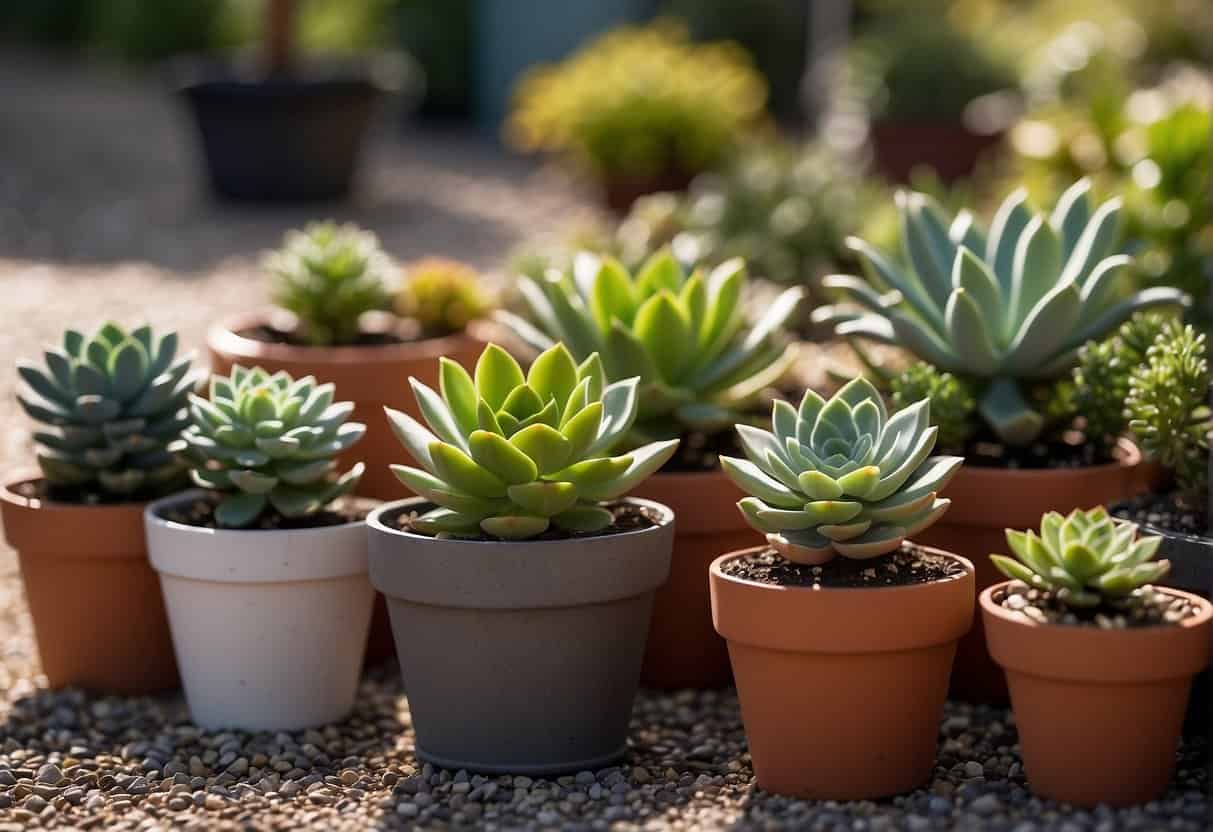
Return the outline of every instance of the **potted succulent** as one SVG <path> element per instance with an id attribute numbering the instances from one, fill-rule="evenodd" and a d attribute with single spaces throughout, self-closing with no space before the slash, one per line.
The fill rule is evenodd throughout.
<path id="1" fill-rule="evenodd" d="M 796 361 L 797 349 L 782 329 L 804 294 L 799 286 L 785 290 L 753 325 L 746 320 L 742 300 L 748 286 L 744 261 L 732 258 L 711 271 L 688 274 L 667 250 L 654 254 L 633 276 L 616 261 L 582 253 L 575 257 L 571 275 L 553 271 L 538 279 L 522 277 L 519 287 L 536 325 L 504 313 L 510 328 L 537 350 L 561 341 L 580 360 L 599 352 L 609 379 L 640 378 L 639 416 L 625 442 L 634 445 L 655 439 L 682 437 L 680 453 L 635 493 L 672 507 L 679 519 L 669 582 L 658 592 L 643 673 L 643 684 L 656 687 L 719 687 L 730 683 L 727 648 L 711 627 L 710 605 L 704 573 L 718 554 L 758 542 L 752 530 L 731 508 L 741 495 L 718 465 L 718 454 L 739 452 L 732 426 L 752 412 L 761 392 L 777 382 Z"/>
<path id="2" fill-rule="evenodd" d="M 190 423 L 173 447 L 188 463 L 197 490 L 151 502 L 143 513 L 151 563 L 159 575 L 190 714 L 195 723 L 206 729 L 233 728 L 254 731 L 289 731 L 342 719 L 352 706 L 363 661 L 373 595 L 367 575 L 366 506 L 339 499 L 353 490 L 364 468 L 361 462 L 340 475 L 335 457 L 361 439 L 365 426 L 347 421 L 354 404 L 334 401 L 334 385 L 235 366 L 229 376 L 212 376 L 208 398 L 190 395 Z"/>
<path id="3" fill-rule="evenodd" d="M 129 331 L 109 322 L 90 337 L 68 329 L 59 348 L 46 349 L 43 365 L 20 361 L 17 368 L 24 383 L 18 402 L 38 426 L 34 434 L 40 473 L 18 472 L 0 489 L 0 507 L 6 539 L 17 552 L 43 670 L 51 687 L 79 686 L 99 693 L 140 694 L 176 687 L 178 678 L 163 605 L 146 552 L 141 517 L 147 501 L 179 490 L 188 484 L 184 467 L 167 448 L 186 425 L 185 402 L 195 381 L 189 356 L 177 356 L 177 334 L 156 335 L 147 325 Z"/>
<path id="4" fill-rule="evenodd" d="M 1205 599 L 1174 589 L 1149 586 L 1166 576 L 1168 561 L 1152 561 L 1162 540 L 1155 536 L 1137 536 L 1136 524 L 1109 516 L 1103 506 L 1091 510 L 1044 514 L 1039 533 L 1007 530 L 1007 543 L 1016 557 L 990 556 L 997 568 L 1011 580 L 986 589 L 979 597 L 991 652 L 1007 674 L 1025 769 L 1032 790 L 1042 796 L 1082 806 L 1136 804 L 1160 798 L 1170 784 L 1192 676 L 1209 665 L 1211 604 Z M 1132 730 L 1114 730 L 1114 726 L 1132 726 Z"/>
<path id="5" fill-rule="evenodd" d="M 683 28 L 662 22 L 643 27 L 621 27 L 590 43 L 558 65 L 540 65 L 523 76 L 516 90 L 514 104 L 506 125 L 506 138 L 516 147 L 527 152 L 544 151 L 566 155 L 601 185 L 608 206 L 617 213 L 625 213 L 637 197 L 653 192 L 684 189 L 695 175 L 724 162 L 740 138 L 764 118 L 765 82 L 743 49 L 732 43 L 692 44 Z"/>
<path id="6" fill-rule="evenodd" d="M 863 377 L 851 381 L 827 401 L 809 390 L 797 408 L 784 401 L 775 402 L 769 431 L 741 424 L 737 427 L 746 458 L 723 458 L 724 470 L 748 496 L 737 503 L 746 521 L 766 536 L 767 545 L 730 552 L 711 563 L 710 580 L 714 624 L 727 640 L 757 784 L 768 791 L 800 798 L 842 800 L 871 799 L 910 791 L 929 779 L 934 765 L 938 732 L 957 643 L 973 621 L 975 588 L 973 564 L 963 558 L 908 542 L 944 514 L 950 502 L 937 496 L 962 464 L 959 457 L 931 456 L 939 428 L 930 425 L 928 399 L 889 415 L 877 389 Z M 862 718 L 855 718 L 856 703 L 862 703 Z"/>
<path id="7" fill-rule="evenodd" d="M 417 757 L 450 769 L 541 774 L 603 768 L 623 756 L 654 592 L 668 575 L 674 518 L 670 509 L 655 502 L 622 497 L 674 455 L 678 440 L 659 441 L 612 456 L 636 417 L 640 395 L 637 378 L 609 383 L 597 354 L 578 364 L 561 344 L 541 353 L 525 376 L 516 361 L 497 345 L 489 345 L 476 364 L 474 377 L 452 360 L 442 359 L 440 393 L 410 378 L 426 424 L 399 411 L 388 412 L 400 439 L 419 468 L 395 464 L 393 471 L 421 497 L 382 506 L 370 515 L 372 582 L 387 597 L 416 735 Z"/>
<path id="8" fill-rule="evenodd" d="M 1107 334 L 1138 309 L 1189 303 L 1177 288 L 1156 287 L 1122 298 L 1117 292 L 1117 277 L 1131 262 L 1128 256 L 1111 254 L 1119 208 L 1116 199 L 1093 207 L 1085 179 L 1069 188 L 1049 215 L 1033 213 L 1022 190 L 1011 194 L 1001 205 L 988 232 L 966 211 L 951 219 L 925 193 L 898 193 L 905 264 L 898 264 L 859 239 L 848 241 L 867 269 L 869 280 L 846 276 L 826 277 L 822 285 L 839 290 L 864 309 L 860 313 L 840 306 L 819 308 L 814 319 L 834 322 L 837 335 L 900 345 L 923 361 L 928 374 L 947 373 L 971 390 L 973 407 L 961 417 L 965 463 L 949 491 L 954 504 L 946 520 L 922 535 L 921 542 L 968 556 L 977 564 L 978 587 L 990 586 L 998 576 L 978 555 L 998 546 L 1003 527 L 1032 525 L 1043 512 L 1101 505 L 1131 496 L 1138 489 L 1137 448 L 1100 442 L 1074 443 L 1068 419 L 1051 420 L 1058 392 L 1068 387 L 1082 345 Z M 1005 701 L 1005 685 L 986 652 L 980 625 L 975 627 L 960 648 L 953 691 L 963 698 L 979 701 Z"/>

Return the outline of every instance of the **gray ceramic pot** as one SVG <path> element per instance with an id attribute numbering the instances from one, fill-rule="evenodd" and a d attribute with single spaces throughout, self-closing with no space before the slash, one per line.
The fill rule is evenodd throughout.
<path id="1" fill-rule="evenodd" d="M 403 511 L 424 509 L 425 500 L 411 499 L 382 506 L 368 517 L 371 583 L 385 595 L 416 735 L 417 757 L 443 767 L 493 773 L 547 774 L 601 768 L 623 757 L 655 591 L 668 577 L 674 530 L 673 513 L 660 503 L 631 499 L 657 513 L 659 524 L 643 530 L 565 540 L 494 542 L 438 539 L 400 531 L 396 519 Z"/>

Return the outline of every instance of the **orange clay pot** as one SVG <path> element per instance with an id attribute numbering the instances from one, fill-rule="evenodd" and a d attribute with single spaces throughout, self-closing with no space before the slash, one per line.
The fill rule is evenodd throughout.
<path id="1" fill-rule="evenodd" d="M 962 555 L 975 564 L 978 592 L 1004 579 L 989 560 L 988 554 L 1006 551 L 1005 529 L 1039 528 L 1041 515 L 1049 511 L 1069 512 L 1117 502 L 1139 493 L 1141 486 L 1137 468 L 1142 456 L 1131 443 L 1123 443 L 1121 460 L 1103 465 L 1069 469 L 1017 470 L 962 466 L 943 493 L 953 503 L 941 520 L 915 537 L 916 542 Z M 1006 704 L 1008 697 L 1005 678 L 988 653 L 981 618 L 977 618 L 971 631 L 960 641 L 950 690 L 953 697 L 975 703 Z"/>
<path id="2" fill-rule="evenodd" d="M 87 506 L 28 498 L 18 493 L 17 488 L 40 477 L 30 473 L 14 478 L 0 490 L 0 507 L 6 540 L 17 551 L 42 666 L 51 688 L 76 686 L 98 693 L 136 695 L 178 687 L 179 679 L 158 579 L 148 562 L 143 523 L 144 503 Z"/>
<path id="3" fill-rule="evenodd" d="M 487 342 L 471 333 L 398 344 L 331 348 L 305 347 L 259 341 L 238 334 L 267 322 L 266 314 L 235 317 L 212 328 L 206 337 L 213 373 L 226 375 L 234 364 L 261 367 L 270 372 L 283 370 L 296 378 L 308 375 L 335 385 L 337 401 L 354 401 L 353 420 L 365 423 L 368 429 L 362 439 L 337 459 L 344 468 L 362 460 L 367 466 L 356 493 L 386 501 L 414 496 L 390 471 L 389 464 L 407 462 L 407 454 L 392 432 L 382 408 L 387 406 L 421 419 L 408 379 L 411 375 L 432 388 L 438 389 L 439 358 L 446 355 L 471 370 Z M 368 642 L 367 664 L 374 664 L 394 656 L 395 650 L 384 599 L 377 593 Z"/>
<path id="4" fill-rule="evenodd" d="M 1166 791 L 1175 769 L 1176 753 L 1193 676 L 1209 664 L 1209 626 L 1213 608 L 1207 600 L 1177 590 L 1163 589 L 1169 595 L 1182 596 L 1197 606 L 1198 613 L 1178 625 L 1107 631 L 1091 626 L 1041 625 L 996 603 L 992 595 L 1012 582 L 1004 582 L 982 591 L 980 602 L 991 654 L 1006 671 L 1028 783 L 1037 795 L 1082 806 L 1126 806 L 1154 800 Z"/>
<path id="5" fill-rule="evenodd" d="M 958 577 L 903 587 L 814 589 L 761 584 L 726 576 L 720 569 L 727 560 L 761 551 L 761 547 L 727 554 L 712 562 L 710 574 L 714 626 L 727 640 L 746 733 L 758 786 L 768 791 L 798 798 L 844 800 L 871 799 L 909 792 L 929 779 L 935 762 L 937 737 L 957 641 L 969 628 L 974 613 L 974 566 L 963 558 L 936 551 L 963 564 L 965 573 Z"/>
<path id="6" fill-rule="evenodd" d="M 657 688 L 721 688 L 732 682 L 727 645 L 714 629 L 707 576 L 710 563 L 725 552 L 761 543 L 763 538 L 746 523 L 736 504 L 744 495 L 720 469 L 701 473 L 657 473 L 631 494 L 667 505 L 675 511 L 676 525 L 671 568 L 668 580 L 657 590 L 641 676 L 641 685 Z"/>

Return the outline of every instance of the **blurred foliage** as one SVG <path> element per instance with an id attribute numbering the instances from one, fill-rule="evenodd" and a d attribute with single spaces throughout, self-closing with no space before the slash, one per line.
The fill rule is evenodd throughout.
<path id="1" fill-rule="evenodd" d="M 941 371 L 927 362 L 917 362 L 889 380 L 889 392 L 894 408 L 900 410 L 924 399 L 929 400 L 930 423 L 939 428 L 937 446 L 942 452 L 963 452 L 967 442 L 975 432 L 977 402 L 971 385 L 950 373 Z"/>
<path id="2" fill-rule="evenodd" d="M 493 305 L 492 299 L 481 285 L 479 274 L 473 267 L 460 261 L 439 257 L 428 257 L 407 265 L 405 278 L 396 294 L 393 306 L 398 315 L 415 319 L 426 337 L 441 337 L 464 331 L 471 321 L 486 317 Z"/>
<path id="3" fill-rule="evenodd" d="M 620 27 L 587 44 L 560 64 L 536 66 L 522 77 L 516 89 L 514 107 L 506 126 L 506 138 L 522 151 L 545 151 L 567 155 L 603 178 L 647 178 L 674 171 L 697 173 L 721 163 L 745 133 L 763 122 L 766 83 L 745 51 L 733 42 L 693 44 L 683 27 L 667 20 L 643 27 Z"/>

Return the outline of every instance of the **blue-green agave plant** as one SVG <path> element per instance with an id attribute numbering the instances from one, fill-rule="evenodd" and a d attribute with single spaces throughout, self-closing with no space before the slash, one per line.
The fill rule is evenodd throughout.
<path id="1" fill-rule="evenodd" d="M 983 382 L 978 411 L 997 435 L 1008 444 L 1023 445 L 1036 439 L 1045 421 L 1029 404 L 1019 382 L 1057 378 L 1074 367 L 1080 346 L 1104 335 L 1140 309 L 1162 305 L 1187 305 L 1190 301 L 1182 291 L 1169 287 L 1154 287 L 1125 297 L 1117 283 L 1132 259 L 1113 252 L 1121 203 L 1118 198 L 1093 207 L 1089 182 L 1081 179 L 1064 192 L 1050 215 L 1032 213 L 1024 189 L 1015 191 L 999 206 L 988 234 L 967 210 L 951 219 L 929 195 L 915 192 L 897 193 L 906 265 L 904 269 L 862 240 L 851 238 L 847 244 L 861 257 L 869 280 L 839 274 L 825 278 L 822 285 L 841 291 L 866 312 L 826 306 L 813 313 L 816 321 L 833 323 L 838 336 L 862 337 L 903 347 L 939 369 Z"/>

